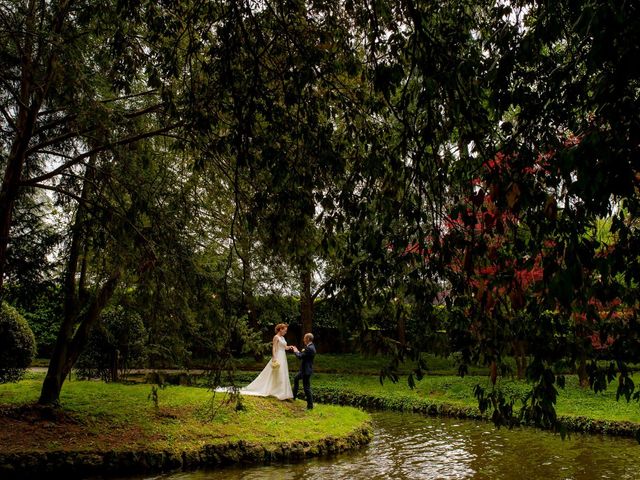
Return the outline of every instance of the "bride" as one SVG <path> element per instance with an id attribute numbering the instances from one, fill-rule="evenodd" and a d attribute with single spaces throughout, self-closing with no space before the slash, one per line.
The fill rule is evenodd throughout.
<path id="1" fill-rule="evenodd" d="M 288 325 L 282 323 L 275 326 L 275 330 L 276 334 L 273 338 L 272 349 L 272 358 L 253 382 L 240 390 L 240 394 L 255 396 L 273 396 L 280 400 L 284 400 L 293 398 L 293 394 L 289 377 L 288 364 L 285 351 L 294 349 L 289 347 L 284 337 L 287 332 Z"/>

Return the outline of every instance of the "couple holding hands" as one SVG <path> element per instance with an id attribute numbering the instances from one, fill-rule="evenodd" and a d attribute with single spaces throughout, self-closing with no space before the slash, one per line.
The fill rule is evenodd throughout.
<path id="1" fill-rule="evenodd" d="M 245 395 L 264 396 L 273 396 L 281 400 L 295 399 L 298 393 L 300 380 L 302 380 L 308 410 L 313 408 L 313 401 L 310 383 L 310 378 L 313 372 L 313 361 L 316 353 L 312 333 L 306 333 L 303 339 L 304 347 L 301 351 L 295 346 L 288 346 L 284 337 L 286 336 L 288 324 L 276 324 L 272 347 L 272 358 L 255 380 L 239 392 Z M 299 371 L 294 378 L 294 386 L 292 390 L 289 378 L 289 372 L 286 351 L 292 351 L 301 362 Z"/>

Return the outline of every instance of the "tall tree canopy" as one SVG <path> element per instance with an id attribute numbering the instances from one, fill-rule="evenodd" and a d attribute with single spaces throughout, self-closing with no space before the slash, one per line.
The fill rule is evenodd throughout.
<path id="1" fill-rule="evenodd" d="M 152 2 L 104 1 L 98 10 L 92 2 L 3 2 L 0 18 L 2 35 L 0 100 L 3 179 L 0 208 L 0 277 L 7 278 L 7 248 L 17 237 L 18 207 L 33 202 L 35 190 L 48 191 L 66 207 L 64 255 L 65 314 L 43 401 L 56 402 L 61 383 L 102 309 L 120 289 L 128 289 L 168 314 L 148 313 L 158 323 L 148 331 L 166 332 L 161 322 L 175 321 L 193 336 L 204 323 L 233 328 L 252 307 L 257 264 L 269 257 L 295 271 L 307 313 L 310 306 L 312 269 L 320 265 L 330 274 L 322 281 L 324 294 L 338 298 L 351 314 L 353 328 L 364 332 L 363 340 L 383 345 L 401 356 L 418 353 L 444 332 L 448 351 L 462 352 L 463 363 L 485 362 L 495 383 L 505 356 L 526 350 L 532 358 L 526 372 L 534 387 L 522 415 L 542 425 L 555 423 L 556 362 L 568 355 L 595 389 L 619 374 L 619 394 L 630 397 L 635 389 L 624 366 L 637 352 L 639 162 L 638 7 L 632 2 L 491 2 L 466 0 L 374 2 L 289 0 Z M 364 310 L 392 316 L 399 326 L 416 323 L 422 335 L 397 342 L 375 336 Z M 477 392 L 481 405 L 494 405 L 497 421 L 513 421 L 510 400 L 497 390 Z M 604 357 L 618 361 L 605 371 L 589 360 Z M 445 302 L 447 316 L 435 304 Z"/>

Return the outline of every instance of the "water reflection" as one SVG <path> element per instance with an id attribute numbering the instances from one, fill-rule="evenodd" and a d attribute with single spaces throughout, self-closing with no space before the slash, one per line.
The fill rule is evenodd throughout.
<path id="1" fill-rule="evenodd" d="M 631 479 L 640 477 L 640 447 L 634 440 L 588 435 L 575 435 L 563 442 L 559 436 L 530 429 L 496 430 L 486 423 L 478 422 L 428 418 L 413 414 L 375 413 L 375 438 L 368 447 L 352 454 L 347 454 L 328 459 L 312 460 L 301 463 L 244 468 L 228 468 L 215 471 L 188 472 L 142 478 L 164 480 L 260 480 L 326 478 L 366 480 L 389 479 L 524 479 Z"/>

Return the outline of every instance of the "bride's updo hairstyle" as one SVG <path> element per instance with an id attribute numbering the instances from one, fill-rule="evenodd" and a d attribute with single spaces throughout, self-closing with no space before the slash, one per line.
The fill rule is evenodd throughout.
<path id="1" fill-rule="evenodd" d="M 276 334 L 281 330 L 288 327 L 288 324 L 282 323 L 280 323 L 275 326 L 275 332 Z"/>

